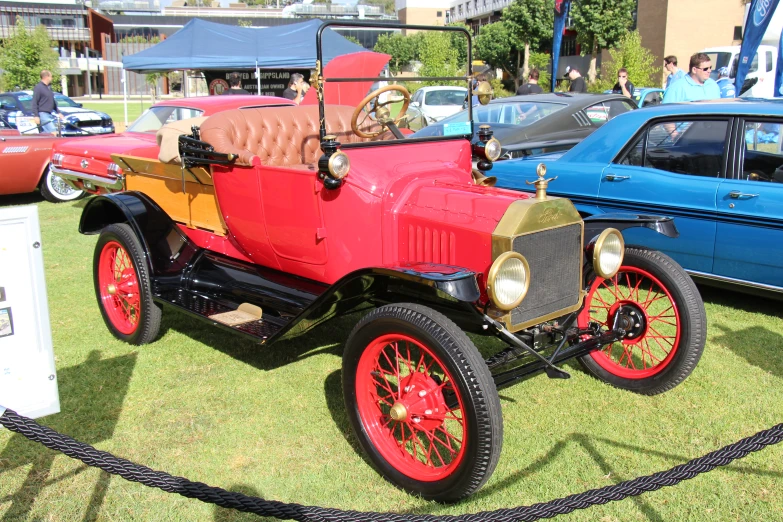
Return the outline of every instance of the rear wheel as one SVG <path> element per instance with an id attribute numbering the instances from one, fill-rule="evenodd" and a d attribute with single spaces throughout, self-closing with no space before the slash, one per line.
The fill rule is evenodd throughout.
<path id="1" fill-rule="evenodd" d="M 440 313 L 423 306 L 412 304 L 398 304 L 381 307 L 367 315 L 354 329 L 347 342 L 343 363 L 343 391 L 349 418 L 360 444 L 378 471 L 391 482 L 408 491 L 429 499 L 445 502 L 456 501 L 472 493 L 486 482 L 494 470 L 501 452 L 503 427 L 498 394 L 489 371 L 475 346 L 455 324 Z"/>
<path id="2" fill-rule="evenodd" d="M 702 300 L 693 281 L 675 261 L 661 252 L 627 246 L 622 267 L 612 279 L 596 278 L 590 286 L 583 310 L 578 319 L 579 326 L 585 328 L 590 322 L 599 323 L 609 330 L 616 322 L 622 322 L 627 332 L 625 338 L 582 357 L 581 361 L 590 373 L 614 386 L 648 395 L 658 394 L 675 387 L 691 373 L 700 359 L 706 339 L 706 316 Z"/>
<path id="3" fill-rule="evenodd" d="M 115 224 L 107 227 L 102 231 L 96 246 L 94 257 L 94 280 L 96 296 L 106 325 L 115 337 L 129 343 L 139 345 L 149 343 L 157 337 L 160 328 L 161 310 L 158 305 L 153 302 L 149 275 L 141 244 L 129 225 L 125 224 Z"/>
<path id="4" fill-rule="evenodd" d="M 51 172 L 50 166 L 47 166 L 41 180 L 40 188 L 41 194 L 45 199 L 51 202 L 57 203 L 77 200 L 85 196 L 86 192 L 82 190 L 75 189 L 58 176 Z"/>

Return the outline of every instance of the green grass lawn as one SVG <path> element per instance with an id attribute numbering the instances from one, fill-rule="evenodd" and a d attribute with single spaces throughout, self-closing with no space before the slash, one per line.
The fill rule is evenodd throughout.
<path id="1" fill-rule="evenodd" d="M 783 313 L 779 302 L 703 289 L 709 321 L 708 341 L 701 363 L 685 383 L 664 395 L 645 397 L 614 389 L 585 374 L 575 362 L 566 366 L 573 379 L 552 381 L 542 374 L 500 392 L 505 424 L 504 449 L 497 469 L 485 488 L 460 505 L 442 506 L 402 493 L 384 481 L 364 459 L 349 428 L 340 387 L 341 346 L 358 317 L 346 316 L 299 338 L 263 348 L 175 312 L 165 311 L 160 339 L 140 348 L 116 341 L 105 328 L 94 295 L 91 269 L 96 236 L 79 236 L 76 226 L 85 200 L 53 206 L 36 195 L 0 196 L 0 206 L 35 204 L 39 208 L 48 295 L 62 412 L 43 418 L 40 422 L 103 450 L 147 466 L 215 486 L 275 500 L 350 509 L 438 515 L 468 513 L 540 502 L 667 469 L 783 421 Z M 139 485 L 89 467 L 4 430 L 0 435 L 0 519 L 8 521 L 246 521 L 259 519 Z M 675 487 L 557 518 L 570 521 L 780 521 L 783 510 L 783 448 L 781 444 Z"/>
<path id="2" fill-rule="evenodd" d="M 90 109 L 104 112 L 110 115 L 115 123 L 122 123 L 125 121 L 124 110 L 124 105 L 122 101 L 116 102 L 88 102 L 83 102 L 84 107 Z M 149 98 L 147 97 L 142 100 L 135 98 L 128 100 L 128 124 L 132 123 L 142 112 L 150 106 Z"/>

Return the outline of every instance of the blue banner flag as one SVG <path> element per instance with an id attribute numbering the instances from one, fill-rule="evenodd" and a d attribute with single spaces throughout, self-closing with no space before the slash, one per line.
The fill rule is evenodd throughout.
<path id="1" fill-rule="evenodd" d="M 779 44 L 778 56 L 777 61 L 775 73 L 775 78 L 774 97 L 783 97 L 783 30 L 781 33 L 781 40 Z"/>
<path id="2" fill-rule="evenodd" d="M 752 0 L 745 25 L 742 45 L 740 51 L 739 62 L 735 80 L 735 86 L 738 97 L 741 93 L 744 82 L 750 66 L 756 53 L 779 2 L 779 0 Z"/>
<path id="3" fill-rule="evenodd" d="M 554 27 L 552 57 L 552 68 L 551 89 L 554 93 L 558 74 L 558 66 L 563 33 L 565 29 L 565 24 L 572 0 L 555 0 Z"/>

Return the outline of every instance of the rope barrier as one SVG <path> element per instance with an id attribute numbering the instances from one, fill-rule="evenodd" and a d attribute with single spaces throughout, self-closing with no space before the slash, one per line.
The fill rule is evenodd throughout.
<path id="1" fill-rule="evenodd" d="M 732 462 L 783 440 L 783 424 L 780 424 L 671 469 L 600 488 L 538 504 L 458 516 L 410 515 L 348 511 L 267 500 L 229 491 L 151 469 L 99 450 L 57 432 L 11 410 L 4 410 L 0 405 L 0 425 L 29 439 L 84 463 L 141 484 L 227 508 L 285 520 L 329 522 L 347 521 L 422 522 L 486 522 L 531 521 L 548 518 L 612 501 L 617 501 L 678 483 Z"/>

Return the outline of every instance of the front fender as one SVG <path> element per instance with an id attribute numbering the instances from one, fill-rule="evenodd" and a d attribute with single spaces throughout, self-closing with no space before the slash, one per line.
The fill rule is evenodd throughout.
<path id="1" fill-rule="evenodd" d="M 106 227 L 112 224 L 125 223 L 130 226 L 141 243 L 152 275 L 156 277 L 180 274 L 198 250 L 170 217 L 151 199 L 143 193 L 130 191 L 97 196 L 89 200 L 82 213 L 78 231 L 83 234 L 98 234 Z"/>
<path id="2" fill-rule="evenodd" d="M 650 215 L 627 213 L 612 213 L 610 214 L 599 214 L 590 216 L 583 218 L 584 224 L 584 246 L 586 247 L 604 230 L 608 228 L 615 228 L 620 231 L 630 228 L 641 227 L 649 229 L 655 232 L 671 238 L 675 238 L 679 236 L 675 223 L 673 218 L 669 217 Z"/>

